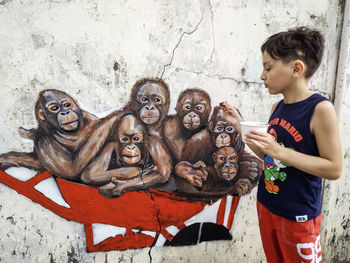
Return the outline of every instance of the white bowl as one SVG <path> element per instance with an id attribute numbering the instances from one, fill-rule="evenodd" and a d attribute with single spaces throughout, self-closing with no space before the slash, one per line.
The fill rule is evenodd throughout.
<path id="1" fill-rule="evenodd" d="M 261 122 L 243 121 L 245 122 L 240 122 L 241 128 L 241 132 L 243 141 L 245 142 L 245 134 L 249 132 L 251 130 L 255 130 L 264 132 L 268 132 L 267 131 L 268 124 L 266 123 Z"/>

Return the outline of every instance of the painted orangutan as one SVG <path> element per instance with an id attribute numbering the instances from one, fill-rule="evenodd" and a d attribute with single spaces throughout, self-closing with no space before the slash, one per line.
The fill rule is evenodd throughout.
<path id="1" fill-rule="evenodd" d="M 207 129 L 205 129 L 191 137 L 186 143 L 183 149 L 181 159 L 182 161 L 176 165 L 176 175 L 183 178 L 196 187 L 201 187 L 206 179 L 206 166 L 213 166 L 214 163 L 211 157 L 214 152 L 218 149 L 226 146 L 230 146 L 234 148 L 240 157 L 239 168 L 240 166 L 240 176 L 250 178 L 252 182 L 256 182 L 256 178 L 262 173 L 262 161 L 258 158 L 248 152 L 244 152 L 244 144 L 240 135 L 240 122 L 242 119 L 238 110 L 230 107 L 225 103 L 221 103 L 221 105 L 215 107 L 209 122 Z M 181 173 L 181 166 L 192 167 L 191 172 L 189 173 Z"/>
<path id="2" fill-rule="evenodd" d="M 186 179 L 180 177 L 176 177 L 176 181 L 179 191 L 194 199 L 208 200 L 212 200 L 220 198 L 228 194 L 241 195 L 250 192 L 253 186 L 247 178 L 242 178 L 239 174 L 239 167 L 240 157 L 236 150 L 232 147 L 227 146 L 220 148 L 212 154 L 214 165 L 207 167 L 208 175 L 205 181 L 203 183 L 201 188 L 189 183 Z M 176 167 L 176 173 L 184 174 L 185 173 L 192 173 L 192 167 L 187 164 Z M 249 186 L 243 189 L 242 184 L 245 183 Z M 183 171 L 179 171 L 179 169 L 183 169 Z"/>
<path id="3" fill-rule="evenodd" d="M 172 169 L 171 160 L 165 144 L 162 140 L 154 136 L 148 136 L 143 124 L 140 120 L 130 113 L 126 113 L 116 124 L 115 130 L 112 134 L 112 141 L 106 144 L 102 151 L 97 157 L 83 172 L 81 178 L 82 182 L 93 185 L 100 186 L 100 193 L 106 197 L 116 197 L 122 195 L 124 192 L 132 190 L 144 190 L 161 186 L 169 180 Z"/>
<path id="4" fill-rule="evenodd" d="M 135 112 L 137 116 L 144 124 L 149 135 L 161 137 L 163 133 L 163 129 L 164 121 L 167 115 L 169 109 L 170 103 L 170 94 L 168 85 L 164 81 L 160 79 L 154 78 L 143 78 L 135 83 L 132 89 L 131 97 L 130 101 L 125 108 L 127 112 L 131 110 Z"/>
<path id="5" fill-rule="evenodd" d="M 178 162 L 181 158 L 182 150 L 187 140 L 189 140 L 192 136 L 205 128 L 207 124 L 211 110 L 211 101 L 209 95 L 203 90 L 196 88 L 191 88 L 183 91 L 179 96 L 176 106 L 176 115 L 168 116 L 164 124 L 163 137 L 172 155 L 173 161 Z"/>
<path id="6" fill-rule="evenodd" d="M 96 155 L 102 147 L 108 137 L 109 133 L 118 117 L 117 113 L 111 114 L 104 119 L 100 120 L 93 115 L 85 111 L 81 110 L 77 102 L 65 92 L 52 89 L 40 91 L 35 107 L 35 113 L 39 128 L 30 130 L 20 129 L 21 136 L 35 140 L 33 152 L 29 153 L 11 152 L 0 155 L 0 168 L 3 170 L 15 166 L 21 166 L 41 171 L 47 170 L 54 175 L 63 178 L 71 180 L 78 180 L 81 172 Z"/>

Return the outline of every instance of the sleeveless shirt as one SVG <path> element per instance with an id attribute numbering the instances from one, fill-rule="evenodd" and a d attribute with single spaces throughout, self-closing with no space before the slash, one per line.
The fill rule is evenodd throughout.
<path id="1" fill-rule="evenodd" d="M 291 166 L 287 163 L 272 158 L 266 155 L 264 162 L 264 171 L 259 181 L 257 197 L 258 201 L 273 213 L 285 218 L 295 221 L 303 222 L 316 217 L 321 213 L 322 179 L 302 171 Z M 281 100 L 277 105 L 269 120 L 268 132 L 273 135 L 276 141 L 283 146 L 308 155 L 319 156 L 316 140 L 310 129 L 310 122 L 317 104 L 328 99 L 319 94 L 314 94 L 306 99 L 296 103 L 286 104 Z"/>

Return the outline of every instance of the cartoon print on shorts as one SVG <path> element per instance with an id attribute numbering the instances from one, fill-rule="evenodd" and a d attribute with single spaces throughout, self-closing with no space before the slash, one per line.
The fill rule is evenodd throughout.
<path id="1" fill-rule="evenodd" d="M 275 180 L 277 179 L 283 182 L 286 180 L 287 176 L 288 175 L 284 172 L 280 172 L 280 169 L 285 168 L 290 165 L 277 159 L 273 159 L 269 156 L 265 156 L 265 163 L 264 176 L 265 186 L 266 190 L 270 193 L 277 194 L 279 191 L 279 187 L 275 184 Z M 275 139 L 277 142 L 277 136 L 276 132 L 273 128 L 269 130 L 269 132 Z M 282 142 L 279 142 L 280 145 L 284 146 Z"/>

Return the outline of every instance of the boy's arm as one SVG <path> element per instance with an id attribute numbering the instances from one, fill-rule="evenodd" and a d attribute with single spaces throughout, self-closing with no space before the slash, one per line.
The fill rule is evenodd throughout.
<path id="1" fill-rule="evenodd" d="M 265 154 L 264 152 L 259 149 L 259 147 L 258 147 L 252 143 L 249 143 L 247 140 L 246 143 L 250 149 L 254 152 L 256 156 L 263 160 L 264 160 Z"/>
<path id="2" fill-rule="evenodd" d="M 333 105 L 328 101 L 323 101 L 316 106 L 314 114 L 311 120 L 310 127 L 315 136 L 320 156 L 312 156 L 291 150 L 280 145 L 274 141 L 271 135 L 265 133 L 253 131 L 251 132 L 250 141 L 254 146 L 258 147 L 261 151 L 275 159 L 278 159 L 288 163 L 292 166 L 307 173 L 330 180 L 338 179 L 341 175 L 342 165 L 342 158 L 341 147 L 337 117 Z"/>

